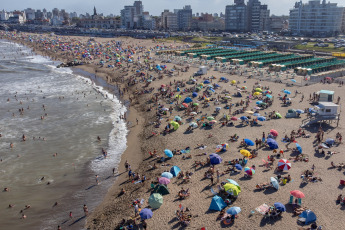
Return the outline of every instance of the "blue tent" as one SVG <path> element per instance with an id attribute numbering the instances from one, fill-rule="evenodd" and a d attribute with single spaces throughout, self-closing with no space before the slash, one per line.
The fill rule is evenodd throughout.
<path id="1" fill-rule="evenodd" d="M 197 97 L 198 95 L 198 93 L 197 92 L 193 92 L 192 95 L 193 97 Z"/>
<path id="2" fill-rule="evenodd" d="M 278 149 L 278 145 L 276 141 L 274 139 L 270 138 L 267 139 L 267 144 L 269 145 L 270 149 Z"/>
<path id="3" fill-rule="evenodd" d="M 210 205 L 209 210 L 213 210 L 220 211 L 227 206 L 221 197 L 220 197 L 216 195 L 216 196 L 213 197 Z"/>
<path id="4" fill-rule="evenodd" d="M 210 153 L 209 159 L 210 157 L 210 162 L 212 165 L 216 165 L 221 163 L 222 162 L 222 158 L 217 154 L 213 153 L 211 155 Z"/>
<path id="5" fill-rule="evenodd" d="M 304 210 L 306 211 L 302 212 L 303 213 L 299 215 L 300 218 L 304 218 L 305 220 L 305 224 L 307 225 L 316 221 L 317 219 L 316 215 L 315 214 L 315 213 L 310 210 Z"/>
<path id="6" fill-rule="evenodd" d="M 210 84 L 210 81 L 209 80 L 205 80 L 204 83 L 205 84 Z"/>
<path id="7" fill-rule="evenodd" d="M 184 99 L 185 104 L 186 103 L 189 103 L 193 101 L 190 97 L 188 97 Z"/>
<path id="8" fill-rule="evenodd" d="M 174 166 L 170 169 L 170 173 L 175 177 L 177 177 L 177 176 L 181 170 L 179 167 L 175 166 Z"/>

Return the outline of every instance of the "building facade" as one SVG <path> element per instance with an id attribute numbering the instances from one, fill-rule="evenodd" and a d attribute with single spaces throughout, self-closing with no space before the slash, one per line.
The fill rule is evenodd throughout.
<path id="1" fill-rule="evenodd" d="M 180 30 L 187 31 L 191 29 L 192 21 L 192 10 L 190 5 L 186 5 L 183 9 L 177 10 L 174 11 L 177 12 L 177 21 L 178 29 Z"/>
<path id="2" fill-rule="evenodd" d="M 233 32 L 246 32 L 248 29 L 247 11 L 247 7 L 245 4 L 244 0 L 235 0 L 235 4 L 226 6 L 225 13 L 225 30 Z"/>
<path id="3" fill-rule="evenodd" d="M 344 12 L 344 7 L 338 7 L 336 3 L 326 3 L 326 0 L 312 0 L 305 4 L 302 3 L 302 1 L 296 2 L 294 8 L 290 10 L 289 28 L 293 34 L 303 35 L 310 36 L 333 36 L 337 35 L 341 32 L 342 28 L 342 24 Z"/>
<path id="4" fill-rule="evenodd" d="M 289 26 L 289 16 L 281 16 L 271 15 L 269 19 L 269 26 L 268 31 L 277 33 L 278 32 L 286 30 L 288 30 Z"/>
<path id="5" fill-rule="evenodd" d="M 123 10 L 121 10 L 121 21 L 122 27 L 128 29 L 132 29 L 143 28 L 143 6 L 141 1 L 135 1 L 133 5 L 131 6 L 125 6 Z"/>
<path id="6" fill-rule="evenodd" d="M 268 30 L 269 16 L 270 12 L 268 9 L 267 5 L 262 5 L 260 1 L 258 0 L 249 0 L 247 4 L 248 14 L 247 13 L 248 19 L 248 31 L 255 32 L 267 31 Z"/>
<path id="7" fill-rule="evenodd" d="M 163 10 L 165 11 L 161 13 L 161 28 L 168 30 L 178 30 L 177 17 L 177 15 L 175 13 L 171 12 L 168 10 Z"/>

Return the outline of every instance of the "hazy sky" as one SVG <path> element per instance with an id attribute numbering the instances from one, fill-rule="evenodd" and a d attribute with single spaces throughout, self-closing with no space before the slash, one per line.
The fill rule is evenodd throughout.
<path id="1" fill-rule="evenodd" d="M 15 10 L 22 10 L 27 8 L 40 9 L 46 8 L 49 11 L 56 7 L 60 9 L 64 9 L 69 12 L 86 13 L 92 13 L 93 7 L 95 5 L 98 13 L 103 13 L 106 15 L 111 14 L 119 15 L 124 5 L 132 5 L 135 0 L 3 0 L 0 7 L 8 11 Z M 233 4 L 234 0 L 143 0 L 144 10 L 149 11 L 151 15 L 159 15 L 165 9 L 179 9 L 186 5 L 191 5 L 194 13 L 198 12 L 219 13 L 225 11 L 225 6 Z M 261 4 L 267 4 L 272 14 L 281 15 L 289 15 L 289 9 L 292 8 L 296 0 L 261 0 Z M 333 3 L 337 3 L 341 6 L 345 6 L 345 0 L 329 0 Z M 303 0 L 304 4 L 308 0 Z"/>

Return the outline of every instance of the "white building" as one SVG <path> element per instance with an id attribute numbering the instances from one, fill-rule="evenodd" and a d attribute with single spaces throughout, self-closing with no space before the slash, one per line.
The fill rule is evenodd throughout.
<path id="1" fill-rule="evenodd" d="M 1 11 L 0 12 L 0 21 L 5 21 L 9 20 L 9 18 L 11 15 L 7 12 L 3 10 Z"/>
<path id="2" fill-rule="evenodd" d="M 174 13 L 169 11 L 170 10 L 164 10 L 161 15 L 161 26 L 163 29 L 176 30 L 178 29 L 177 18 L 177 14 Z"/>
<path id="3" fill-rule="evenodd" d="M 310 36 L 316 35 L 321 36 L 333 36 L 338 34 L 341 32 L 344 7 L 338 7 L 336 3 L 326 3 L 326 0 L 322 0 L 322 4 L 319 0 L 308 1 L 310 2 L 303 5 L 302 0 L 300 2 L 296 2 L 294 8 L 290 10 L 289 27 L 292 33 L 305 35 Z"/>
<path id="4" fill-rule="evenodd" d="M 143 21 L 142 23 L 143 13 L 143 6 L 141 1 L 135 1 L 133 5 L 134 6 L 125 6 L 123 10 L 121 10 L 121 22 L 123 27 L 129 29 L 134 29 L 143 27 Z"/>

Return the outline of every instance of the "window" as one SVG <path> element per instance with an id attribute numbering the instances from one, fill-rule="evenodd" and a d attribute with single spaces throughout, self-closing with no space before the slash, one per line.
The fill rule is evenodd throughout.
<path id="1" fill-rule="evenodd" d="M 326 109 L 327 114 L 328 113 L 331 112 L 331 109 Z"/>

